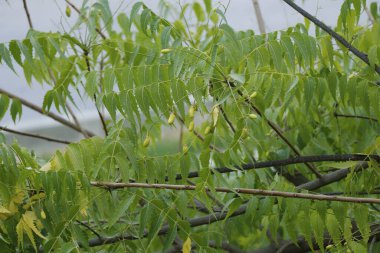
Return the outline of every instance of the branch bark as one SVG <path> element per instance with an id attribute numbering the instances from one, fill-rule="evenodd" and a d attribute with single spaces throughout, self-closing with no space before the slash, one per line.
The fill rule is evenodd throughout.
<path id="1" fill-rule="evenodd" d="M 62 124 L 78 132 L 81 132 L 81 130 L 78 126 L 62 117 L 54 113 L 50 112 L 44 112 L 42 108 L 28 101 L 9 92 L 5 90 L 0 88 L 0 94 L 3 94 L 11 98 L 17 99 L 25 106 L 39 113 L 49 117 Z M 95 134 L 89 131 L 86 131 L 89 136 L 95 136 Z"/>
<path id="2" fill-rule="evenodd" d="M 226 167 L 214 168 L 211 173 L 216 173 L 214 172 L 223 173 L 227 173 L 239 171 L 247 171 L 247 170 L 264 168 L 273 167 L 277 167 L 303 163 L 308 162 L 333 162 L 356 161 L 367 161 L 371 159 L 375 160 L 380 162 L 380 155 L 350 154 L 339 154 L 335 155 L 322 155 L 306 156 L 302 156 L 280 160 L 266 161 L 263 162 L 249 163 L 238 166 L 233 169 Z M 327 180 L 332 177 L 330 173 L 323 176 L 319 179 L 316 179 L 315 182 L 323 182 Z M 188 174 L 187 178 L 192 178 L 199 177 L 199 171 L 193 171 Z M 176 177 L 176 181 L 182 179 L 182 175 L 177 173 Z M 340 173 L 344 174 L 346 172 L 339 172 L 340 170 L 332 173 L 340 174 Z M 309 181 L 308 184 L 312 184 Z"/>
<path id="3" fill-rule="evenodd" d="M 259 30 L 261 34 L 265 34 L 266 33 L 265 28 L 265 24 L 261 11 L 258 0 L 252 0 L 252 3 L 255 11 L 257 22 L 258 22 Z"/>
<path id="4" fill-rule="evenodd" d="M 321 21 L 313 16 L 309 13 L 296 4 L 294 1 L 290 0 L 283 0 L 283 1 L 296 11 L 312 22 L 326 32 L 345 47 L 356 56 L 368 65 L 372 67 L 369 61 L 368 55 L 360 51 L 340 35 L 334 31 L 329 27 Z M 374 68 L 379 75 L 380 73 L 380 67 L 376 64 Z"/>
<path id="5" fill-rule="evenodd" d="M 241 188 L 236 188 L 216 187 L 211 190 L 217 192 L 228 193 L 243 194 L 274 197 L 295 198 L 323 201 L 323 200 L 330 201 L 344 202 L 355 203 L 380 204 L 380 199 L 372 198 L 348 197 L 331 195 L 315 194 L 304 193 L 286 192 L 270 190 L 259 189 Z M 95 187 L 103 188 L 108 190 L 112 190 L 128 188 L 136 188 L 169 190 L 186 191 L 193 191 L 197 190 L 197 187 L 193 185 L 183 185 L 161 184 L 133 183 L 124 183 L 102 182 L 94 181 L 89 184 Z M 211 189 L 206 186 L 204 190 L 210 193 Z"/>
<path id="6" fill-rule="evenodd" d="M 26 0 L 23 0 L 23 5 L 27 18 L 30 29 L 34 29 L 33 26 L 30 14 L 28 8 Z"/>
<path id="7" fill-rule="evenodd" d="M 337 117 L 352 118 L 361 119 L 368 120 L 376 122 L 378 122 L 378 120 L 377 119 L 365 116 L 355 115 L 351 115 L 343 114 L 335 113 L 334 111 L 334 116 Z"/>
<path id="8" fill-rule="evenodd" d="M 65 144 L 70 144 L 71 142 L 69 141 L 57 139 L 39 135 L 37 134 L 24 132 L 18 131 L 11 129 L 8 128 L 3 126 L 0 126 L 0 130 L 11 133 L 15 134 L 29 137 L 34 138 L 40 139 L 52 142 L 60 143 Z"/>

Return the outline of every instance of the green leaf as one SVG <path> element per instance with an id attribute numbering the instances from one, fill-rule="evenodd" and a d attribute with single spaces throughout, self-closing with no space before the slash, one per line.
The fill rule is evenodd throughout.
<path id="1" fill-rule="evenodd" d="M 22 105 L 19 99 L 13 99 L 12 102 L 10 110 L 12 119 L 14 123 L 16 123 L 17 115 L 19 116 L 19 120 L 21 119 L 22 111 Z"/>
<path id="2" fill-rule="evenodd" d="M 8 108 L 9 104 L 9 100 L 8 96 L 7 96 L 0 94 L 0 121 L 3 118 Z"/>
<path id="3" fill-rule="evenodd" d="M 12 40 L 9 44 L 9 49 L 13 57 L 17 63 L 21 66 L 22 66 L 21 53 L 21 51 L 16 41 L 14 40 Z"/>
<path id="4" fill-rule="evenodd" d="M 199 22 L 203 22 L 205 20 L 204 11 L 201 5 L 199 4 L 201 3 L 195 2 L 193 5 L 193 9 L 198 21 Z"/>
<path id="5" fill-rule="evenodd" d="M 9 51 L 4 44 L 5 43 L 0 43 L 0 56 L 5 62 L 10 69 L 15 73 L 16 73 L 14 68 L 13 65 L 11 58 L 11 56 Z"/>

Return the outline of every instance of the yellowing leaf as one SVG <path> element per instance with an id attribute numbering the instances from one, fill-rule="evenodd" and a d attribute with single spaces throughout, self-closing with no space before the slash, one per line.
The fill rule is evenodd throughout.
<path id="1" fill-rule="evenodd" d="M 0 206 L 0 220 L 4 220 L 6 219 L 12 214 L 11 211 L 10 211 L 6 208 L 4 206 Z"/>
<path id="2" fill-rule="evenodd" d="M 34 223 L 37 219 L 33 211 L 28 211 L 24 214 L 23 214 L 22 218 L 26 226 L 32 230 L 35 234 L 44 239 L 46 239 L 46 237 L 44 237 L 36 227 Z"/>
<path id="3" fill-rule="evenodd" d="M 49 161 L 48 163 L 47 163 L 40 168 L 40 171 L 47 172 L 51 170 L 52 169 L 51 164 Z"/>
<path id="4" fill-rule="evenodd" d="M 185 253 L 190 253 L 191 251 L 191 240 L 189 236 L 184 243 L 182 248 L 182 252 Z"/>

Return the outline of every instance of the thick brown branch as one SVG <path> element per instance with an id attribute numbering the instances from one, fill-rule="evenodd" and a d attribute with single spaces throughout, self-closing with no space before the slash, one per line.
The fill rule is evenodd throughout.
<path id="1" fill-rule="evenodd" d="M 280 197 L 289 198 L 296 198 L 314 200 L 323 201 L 321 200 L 330 201 L 344 202 L 357 203 L 367 203 L 380 204 L 380 199 L 370 198 L 348 197 L 317 194 L 286 192 L 270 190 L 259 189 L 239 188 L 234 188 L 232 189 L 224 187 L 215 187 L 212 191 L 218 192 L 229 193 L 244 194 L 260 196 Z M 193 191 L 197 190 L 197 187 L 193 185 L 183 185 L 161 184 L 134 183 L 124 183 L 102 182 L 98 182 L 94 181 L 90 184 L 95 187 L 104 188 L 110 190 L 120 189 L 127 188 L 132 188 L 159 189 L 163 189 L 183 191 Z M 207 186 L 203 189 L 206 191 L 211 191 Z"/>
<path id="2" fill-rule="evenodd" d="M 282 0 L 295 10 L 309 20 L 326 32 L 345 47 L 369 66 L 371 65 L 368 58 L 367 54 L 364 53 L 360 51 L 340 35 L 334 31 L 329 27 L 321 21 L 313 16 L 309 13 L 296 4 L 294 1 L 290 0 Z M 380 67 L 377 65 L 375 65 L 375 70 L 379 75 L 380 73 Z"/>
<path id="3" fill-rule="evenodd" d="M 33 26 L 30 14 L 28 8 L 26 1 L 27 0 L 23 0 L 23 6 L 26 14 L 30 29 L 33 29 Z"/>
<path id="4" fill-rule="evenodd" d="M 211 172 L 226 173 L 240 171 L 245 171 L 255 169 L 285 166 L 294 164 L 298 164 L 308 162 L 333 162 L 356 161 L 367 161 L 371 159 L 375 160 L 380 162 L 380 156 L 376 155 L 352 154 L 339 154 L 335 155 L 322 155 L 306 156 L 302 156 L 280 160 L 266 161 L 263 162 L 249 163 L 238 166 L 233 169 L 226 167 L 214 168 Z M 187 178 L 194 178 L 199 176 L 199 171 L 193 171 L 188 174 Z M 322 182 L 327 179 L 331 173 L 326 175 L 322 176 L 322 179 L 318 179 L 314 181 Z M 178 180 L 183 179 L 181 175 L 177 173 L 176 179 Z M 332 173 L 337 173 L 344 170 L 340 170 Z"/>
<path id="5" fill-rule="evenodd" d="M 299 189 L 314 190 L 330 184 L 341 180 L 347 176 L 351 171 L 350 167 L 345 169 L 342 169 L 335 171 L 329 173 L 317 179 L 298 186 L 296 187 Z M 368 166 L 369 166 L 367 162 L 361 162 L 355 167 L 355 171 L 359 171 L 359 170 L 368 168 Z"/>
<path id="6" fill-rule="evenodd" d="M 24 132 L 19 131 L 7 128 L 8 127 L 0 126 L 0 130 L 11 133 L 24 136 L 28 136 L 28 137 L 40 139 L 52 142 L 60 143 L 65 144 L 70 144 L 71 142 L 65 140 L 61 140 L 44 136 L 43 136 L 36 134 Z"/>
<path id="7" fill-rule="evenodd" d="M 81 132 L 81 129 L 73 123 L 68 120 L 65 119 L 58 115 L 51 112 L 46 112 L 40 107 L 28 101 L 9 92 L 5 90 L 0 88 L 0 94 L 3 94 L 11 98 L 17 99 L 25 106 L 39 113 L 49 117 L 62 124 L 78 132 Z M 86 131 L 89 136 L 95 136 L 95 134 L 89 131 Z"/>

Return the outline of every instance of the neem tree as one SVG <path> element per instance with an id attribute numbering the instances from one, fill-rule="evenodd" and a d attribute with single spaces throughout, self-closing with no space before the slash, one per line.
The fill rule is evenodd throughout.
<path id="1" fill-rule="evenodd" d="M 223 9 L 213 9 L 210 0 L 185 4 L 178 10 L 169 7 L 164 10 L 179 18 L 171 22 L 155 13 L 143 3 L 136 3 L 129 14 L 112 15 L 106 0 L 83 4 L 80 8 L 67 1 L 67 16 L 76 14 L 79 18 L 72 32 L 67 34 L 37 32 L 32 26 L 26 38 L 0 44 L 0 61 L 14 71 L 14 64 L 21 66 L 27 83 L 40 83 L 50 88 L 41 106 L 35 105 L 8 92 L 4 86 L 0 91 L 0 117 L 9 112 L 16 121 L 25 106 L 37 111 L 83 134 L 84 139 L 55 152 L 50 161 L 43 162 L 26 149 L 2 140 L 0 151 L 0 252 L 40 251 L 45 252 L 200 252 L 325 252 L 379 252 L 380 230 L 379 170 L 380 154 L 380 77 L 380 20 L 376 2 L 367 9 L 365 0 L 344 0 L 336 27 L 332 30 L 289 0 L 283 1 L 306 17 L 305 23 L 283 31 L 256 36 L 253 31 L 235 31 L 227 24 Z M 81 126 L 69 106 L 77 103 L 72 98 L 73 92 L 96 104 L 104 130 L 104 137 L 96 136 Z M 166 140 L 161 138 L 162 128 L 183 129 L 174 152 L 162 152 Z M 357 24 L 362 14 L 370 17 L 369 25 L 362 27 Z M 49 112 L 53 105 L 62 115 Z M 107 122 L 102 115 L 105 109 L 110 118 Z M 189 14 L 194 16 L 193 23 L 185 19 Z M 315 29 L 309 30 L 311 22 L 315 24 Z M 46 137 L 17 132 L 39 138 Z M 15 131 L 2 126 L 3 131 Z"/>

